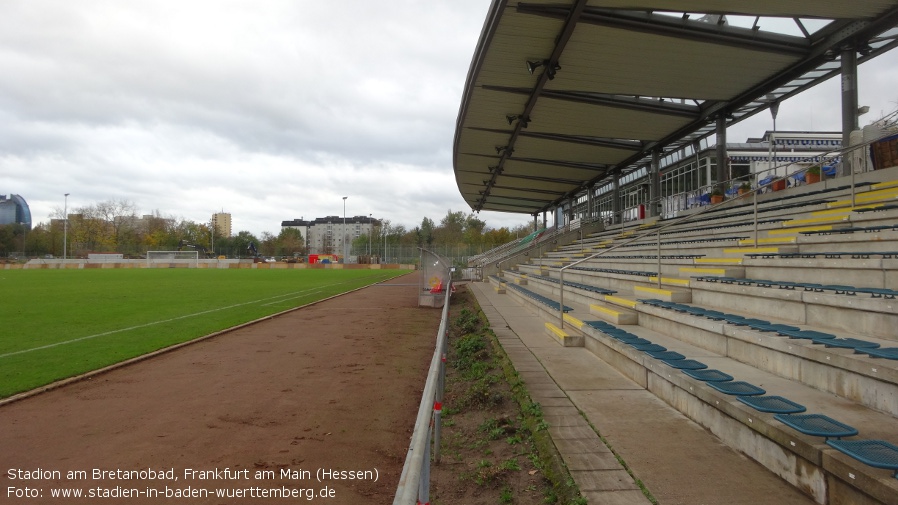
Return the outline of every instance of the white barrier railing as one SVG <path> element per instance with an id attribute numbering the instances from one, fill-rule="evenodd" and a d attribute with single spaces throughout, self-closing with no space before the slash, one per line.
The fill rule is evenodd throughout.
<path id="1" fill-rule="evenodd" d="M 431 441 L 433 437 L 434 460 L 439 463 L 440 455 L 439 451 L 440 445 L 441 414 L 445 380 L 445 370 L 448 347 L 449 317 L 449 309 L 452 287 L 451 278 L 445 287 L 445 299 L 434 352 L 429 369 L 410 444 L 393 503 L 395 505 L 415 505 L 419 503 L 429 503 Z"/>

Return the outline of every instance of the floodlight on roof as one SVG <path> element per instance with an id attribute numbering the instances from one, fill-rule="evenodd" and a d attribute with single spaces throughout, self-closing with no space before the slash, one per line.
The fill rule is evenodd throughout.
<path id="1" fill-rule="evenodd" d="M 530 119 L 528 116 L 520 115 L 513 115 L 509 114 L 505 116 L 510 126 L 515 120 L 519 120 L 521 124 L 522 128 L 527 128 Z"/>
<path id="2" fill-rule="evenodd" d="M 547 64 L 549 60 L 535 61 L 531 61 L 529 60 L 525 63 L 527 63 L 527 67 L 529 74 L 533 74 L 536 69 Z"/>
<path id="3" fill-rule="evenodd" d="M 546 73 L 549 79 L 554 79 L 556 72 L 562 68 L 557 63 L 551 66 L 549 64 L 549 60 L 545 60 L 537 61 L 527 60 L 527 66 L 528 72 L 532 75 L 536 69 L 542 66 L 547 67 Z"/>

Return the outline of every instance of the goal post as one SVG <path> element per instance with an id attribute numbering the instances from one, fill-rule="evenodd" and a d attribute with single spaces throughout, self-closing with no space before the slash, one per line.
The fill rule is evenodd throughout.
<path id="1" fill-rule="evenodd" d="M 155 264 L 160 264 L 183 263 L 192 264 L 195 268 L 198 264 L 199 256 L 199 252 L 195 250 L 185 250 L 183 251 L 147 251 L 146 260 L 147 258 L 147 266 L 151 267 Z"/>

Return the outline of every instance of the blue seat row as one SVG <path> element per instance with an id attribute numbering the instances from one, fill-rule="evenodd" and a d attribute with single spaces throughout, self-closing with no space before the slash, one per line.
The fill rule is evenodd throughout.
<path id="1" fill-rule="evenodd" d="M 869 294 L 872 298 L 885 298 L 892 299 L 898 296 L 898 290 L 883 288 L 857 287 L 846 285 L 832 285 L 826 284 L 758 279 L 709 276 L 694 276 L 693 278 L 699 281 L 708 282 L 718 282 L 724 284 L 735 284 L 747 286 L 754 285 L 758 287 L 777 287 L 781 289 L 793 290 L 799 288 L 809 291 L 818 292 L 832 291 L 836 294 L 841 294 L 849 296 L 853 296 L 859 293 Z"/>
<path id="2" fill-rule="evenodd" d="M 760 258 L 765 259 L 777 258 L 782 259 L 814 259 L 822 256 L 826 259 L 840 259 L 844 256 L 849 256 L 853 259 L 868 259 L 873 256 L 880 256 L 884 259 L 890 259 L 898 256 L 898 251 L 853 251 L 849 252 L 835 251 L 823 252 L 807 252 L 785 253 L 748 253 L 744 256 L 754 259 Z"/>
<path id="3" fill-rule="evenodd" d="M 509 287 L 519 292 L 532 299 L 549 307 L 556 311 L 561 309 L 561 304 L 557 301 L 551 299 L 545 296 L 528 289 L 522 287 L 522 286 L 512 283 L 506 283 L 506 287 Z M 562 310 L 565 312 L 569 312 L 573 310 L 573 308 L 565 305 Z"/>
<path id="4" fill-rule="evenodd" d="M 857 232 L 870 233 L 874 233 L 879 231 L 894 230 L 898 230 L 898 224 L 894 225 L 880 225 L 865 227 L 848 227 L 829 230 L 805 231 L 798 232 L 803 235 L 820 235 L 843 234 L 852 234 Z"/>
<path id="5" fill-rule="evenodd" d="M 564 284 L 566 286 L 575 287 L 599 294 L 615 294 L 616 291 L 608 289 L 577 282 L 565 281 Z M 558 279 L 547 276 L 533 274 L 529 274 L 530 277 L 558 284 L 560 279 Z"/>
<path id="6" fill-rule="evenodd" d="M 679 369 L 688 376 L 703 381 L 710 387 L 725 394 L 735 396 L 739 401 L 760 412 L 773 413 L 775 419 L 805 435 L 823 437 L 828 445 L 870 466 L 892 470 L 898 479 L 898 447 L 884 440 L 841 440 L 841 438 L 858 435 L 859 430 L 823 414 L 805 414 L 806 407 L 782 396 L 766 395 L 764 388 L 742 381 L 734 381 L 732 376 L 718 370 L 710 369 L 703 363 L 686 358 L 681 354 L 672 351 L 604 321 L 584 321 L 585 324 L 602 332 L 609 336 L 662 361 L 669 366 Z M 658 306 L 671 303 L 653 299 L 640 301 Z"/>
<path id="7" fill-rule="evenodd" d="M 668 302 L 656 299 L 642 299 L 638 301 L 645 304 L 720 321 L 721 320 L 737 326 L 745 326 L 761 332 L 771 332 L 793 339 L 805 339 L 829 348 L 837 348 L 852 349 L 857 354 L 866 354 L 872 357 L 891 359 L 898 359 L 898 348 L 890 348 L 880 349 L 880 344 L 859 339 L 851 338 L 838 338 L 832 334 L 811 330 L 802 330 L 798 327 L 781 324 L 777 324 L 764 320 L 746 317 L 674 302 Z"/>
<path id="8" fill-rule="evenodd" d="M 589 271 L 593 272 L 608 273 L 621 274 L 628 275 L 641 276 L 646 277 L 657 276 L 657 272 L 641 271 L 626 270 L 616 269 L 598 268 L 592 267 L 572 267 L 571 270 Z"/>

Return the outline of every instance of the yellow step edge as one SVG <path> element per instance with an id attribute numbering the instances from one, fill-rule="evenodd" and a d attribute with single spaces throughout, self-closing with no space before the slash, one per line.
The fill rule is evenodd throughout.
<path id="1" fill-rule="evenodd" d="M 782 223 L 783 228 L 793 227 L 812 224 L 818 224 L 840 222 L 849 220 L 850 216 L 847 214 L 840 216 L 830 216 L 813 218 L 789 220 Z"/>
<path id="2" fill-rule="evenodd" d="M 783 245 L 790 244 L 795 244 L 797 241 L 797 237 L 793 236 L 789 237 L 765 238 L 756 239 L 758 244 L 779 244 Z M 743 239 L 739 241 L 739 244 L 748 245 L 755 245 L 755 239 Z"/>
<path id="3" fill-rule="evenodd" d="M 606 307 L 592 304 L 590 306 L 590 310 L 607 314 L 611 316 L 615 317 L 619 316 L 623 314 L 621 311 Z"/>
<path id="4" fill-rule="evenodd" d="M 670 284 L 688 287 L 690 282 L 688 279 L 670 278 L 662 277 L 661 281 L 663 285 L 664 284 Z M 657 282 L 659 277 L 655 276 L 653 277 L 649 277 L 650 282 Z"/>
<path id="5" fill-rule="evenodd" d="M 671 290 L 660 288 L 655 288 L 640 286 L 634 286 L 634 290 L 638 291 L 642 291 L 655 294 L 661 295 L 672 296 L 675 292 Z"/>
<path id="6" fill-rule="evenodd" d="M 722 250 L 726 254 L 749 254 L 778 253 L 781 248 L 775 247 L 752 247 L 748 248 L 726 249 Z"/>
<path id="7" fill-rule="evenodd" d="M 811 231 L 817 232 L 822 231 L 831 231 L 835 228 L 831 225 L 820 225 L 818 226 L 810 226 L 782 229 L 772 230 L 768 231 L 768 235 L 784 235 L 797 234 L 802 232 Z"/>
<path id="8" fill-rule="evenodd" d="M 718 264 L 741 265 L 744 259 L 741 258 L 697 258 L 693 260 L 695 264 Z"/>
<path id="9" fill-rule="evenodd" d="M 821 216 L 837 214 L 848 214 L 854 212 L 858 210 L 869 209 L 873 209 L 884 206 L 884 204 L 881 203 L 877 204 L 873 204 L 848 208 L 840 208 L 817 211 L 811 213 L 812 216 Z"/>
<path id="10" fill-rule="evenodd" d="M 707 274 L 726 275 L 726 268 L 710 268 L 688 267 L 681 267 L 679 270 L 682 272 L 699 273 Z"/>
<path id="11" fill-rule="evenodd" d="M 563 319 L 565 322 L 569 323 L 575 327 L 579 329 L 582 329 L 584 325 L 584 322 L 568 314 L 564 314 Z"/>
<path id="12" fill-rule="evenodd" d="M 604 301 L 611 303 L 632 308 L 635 308 L 639 302 L 616 296 L 610 295 L 605 295 Z"/>
<path id="13" fill-rule="evenodd" d="M 875 190 L 898 187 L 898 180 L 891 181 L 886 181 L 878 183 L 872 184 L 871 187 L 874 191 Z"/>
<path id="14" fill-rule="evenodd" d="M 561 338 L 565 338 L 569 336 L 566 332 L 557 326 L 549 322 L 545 322 L 545 328 L 556 335 Z"/>
<path id="15" fill-rule="evenodd" d="M 898 187 L 889 189 L 856 194 L 855 199 L 855 203 L 862 202 L 868 202 L 883 201 L 898 198 Z M 828 203 L 826 207 L 831 208 L 850 206 L 852 204 L 851 199 L 847 199 Z"/>

